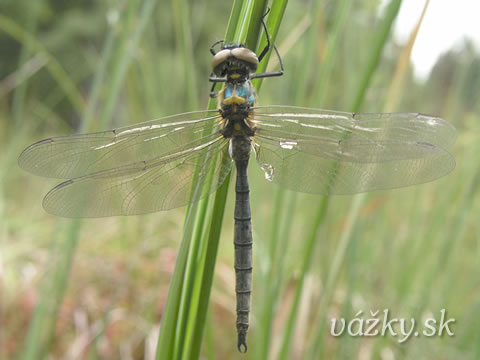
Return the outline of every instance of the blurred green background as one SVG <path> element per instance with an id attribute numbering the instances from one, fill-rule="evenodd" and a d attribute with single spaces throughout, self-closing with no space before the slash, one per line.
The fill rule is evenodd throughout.
<path id="1" fill-rule="evenodd" d="M 434 183 L 365 195 L 325 198 L 283 191 L 267 181 L 254 160 L 250 167 L 254 241 L 254 286 L 248 354 L 240 356 L 236 349 L 233 255 L 233 197 L 230 192 L 225 213 L 201 354 L 207 359 L 480 359 L 479 207 L 480 153 L 479 130 L 480 54 L 469 40 L 440 56 L 428 77 L 421 82 L 414 77 L 409 58 L 416 32 L 412 28 L 411 43 L 396 43 L 388 31 L 401 1 L 391 1 L 393 19 L 388 19 L 388 10 L 379 11 L 380 1 L 292 1 L 287 8 L 276 40 L 287 71 L 282 78 L 265 80 L 262 86 L 258 104 L 284 104 L 352 111 L 358 106 L 362 112 L 411 111 L 439 115 L 451 121 L 458 130 L 458 139 L 452 151 L 458 163 L 454 172 Z M 142 216 L 93 219 L 79 223 L 47 215 L 40 206 L 43 195 L 58 182 L 23 173 L 15 163 L 24 147 L 42 138 L 117 127 L 180 112 L 204 109 L 208 101 L 209 46 L 224 35 L 232 3 L 224 1 L 91 1 L 3 0 L 0 6 L 0 359 L 154 359 L 160 323 L 185 221 L 185 208 Z M 389 309 L 392 317 L 412 319 L 440 318 L 440 309 L 446 309 L 448 317 L 455 318 L 454 336 L 414 337 L 399 345 L 399 336 L 354 337 L 330 335 L 330 318 L 353 319 L 360 309 L 367 319 L 373 311 Z M 363 99 L 358 96 L 365 80 L 368 86 Z M 379 62 L 370 61 L 377 51 Z"/>

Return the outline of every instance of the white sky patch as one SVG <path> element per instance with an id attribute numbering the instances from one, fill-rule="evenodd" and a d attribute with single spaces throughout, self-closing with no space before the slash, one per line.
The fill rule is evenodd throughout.
<path id="1" fill-rule="evenodd" d="M 413 49 L 411 59 L 415 68 L 415 74 L 422 79 L 426 77 L 440 55 L 450 49 L 461 44 L 465 37 L 473 39 L 478 50 L 480 46 L 480 0 L 431 0 Z M 403 0 L 399 15 L 396 20 L 394 27 L 394 37 L 404 44 L 413 30 L 425 3 L 425 0 Z M 383 0 L 382 4 L 383 8 L 391 0 Z"/>

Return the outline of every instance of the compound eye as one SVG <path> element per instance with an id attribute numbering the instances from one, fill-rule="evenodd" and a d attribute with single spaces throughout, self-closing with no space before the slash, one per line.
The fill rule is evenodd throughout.
<path id="1" fill-rule="evenodd" d="M 231 54 L 236 58 L 248 64 L 249 68 L 251 72 L 255 72 L 257 69 L 259 63 L 258 58 L 255 53 L 251 50 L 247 48 L 240 47 L 238 48 L 232 49 Z"/>
<path id="2" fill-rule="evenodd" d="M 211 66 L 213 71 L 216 76 L 222 76 L 223 65 L 227 60 L 230 55 L 231 57 L 230 50 L 226 49 L 223 50 L 219 51 L 213 58 L 211 62 Z"/>

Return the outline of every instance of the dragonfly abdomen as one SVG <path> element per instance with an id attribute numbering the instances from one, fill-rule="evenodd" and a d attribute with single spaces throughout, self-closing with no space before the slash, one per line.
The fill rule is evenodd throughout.
<path id="1" fill-rule="evenodd" d="M 236 279 L 237 317 L 238 348 L 240 352 L 246 352 L 247 348 L 246 341 L 246 335 L 249 325 L 249 318 L 251 291 L 252 273 L 252 245 L 253 243 L 251 225 L 251 215 L 249 197 L 249 188 L 247 171 L 250 148 L 250 138 L 241 136 L 234 136 L 232 139 L 232 156 L 236 163 L 237 172 L 235 189 L 236 193 L 234 216 L 235 223 L 234 228 L 235 267 Z"/>

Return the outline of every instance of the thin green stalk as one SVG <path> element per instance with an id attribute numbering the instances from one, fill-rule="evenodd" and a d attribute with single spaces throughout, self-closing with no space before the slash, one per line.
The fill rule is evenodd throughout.
<path id="1" fill-rule="evenodd" d="M 26 37 L 24 41 L 24 46 L 22 46 L 18 68 L 20 68 L 26 63 L 32 52 L 32 46 L 28 43 L 31 41 L 36 30 L 37 24 L 40 5 L 40 2 L 33 2 L 29 12 L 26 14 L 27 20 L 25 31 L 26 32 L 33 35 L 30 37 Z M 28 85 L 28 81 L 23 81 L 20 85 L 16 87 L 13 95 L 12 106 L 12 116 L 13 120 L 18 124 L 21 122 L 23 115 L 23 110 L 25 106 L 25 101 L 26 93 Z"/>
<path id="2" fill-rule="evenodd" d="M 282 340 L 282 345 L 278 359 L 281 360 L 285 360 L 290 358 L 290 349 L 293 335 L 295 330 L 298 317 L 300 302 L 304 287 L 305 278 L 310 268 L 312 261 L 315 248 L 317 241 L 318 233 L 326 218 L 329 201 L 327 197 L 322 197 L 320 205 L 315 215 L 313 224 L 307 237 L 303 253 L 304 253 L 303 261 L 295 291 L 291 307 L 285 327 L 285 331 Z"/>
<path id="3" fill-rule="evenodd" d="M 206 244 L 199 241 L 195 241 L 195 234 L 201 234 L 204 230 L 208 203 L 209 199 L 202 199 L 198 207 L 189 208 L 193 220 L 193 232 L 186 230 L 186 234 L 193 235 L 193 240 L 190 240 L 190 246 L 185 264 L 186 268 L 178 312 L 178 320 L 176 328 L 176 336 L 174 343 L 174 349 L 173 358 L 177 359 L 183 357 L 191 350 L 189 332 L 191 329 L 189 322 L 191 318 L 190 314 L 196 312 L 195 310 L 198 305 L 198 301 L 195 301 L 195 286 L 199 284 L 196 276 L 203 273 L 202 263 L 198 260 Z M 179 2 L 173 1 L 172 5 L 175 21 L 175 25 L 177 36 L 177 43 L 181 50 L 185 77 L 186 97 L 186 107 L 193 109 L 198 108 L 198 101 L 196 95 L 196 89 L 197 89 L 194 65 L 193 46 L 191 37 L 192 31 L 190 27 L 191 22 L 189 8 L 183 0 Z M 213 173 L 209 173 L 209 178 L 205 181 L 205 185 L 200 184 L 199 180 L 195 180 L 195 187 L 210 186 L 213 181 Z M 189 224 L 187 220 L 184 224 L 187 228 Z M 205 158 L 200 161 L 207 161 Z"/>
<path id="4" fill-rule="evenodd" d="M 389 37 L 393 23 L 397 16 L 402 2 L 402 0 L 391 0 L 387 6 L 381 28 L 377 31 L 377 35 L 374 41 L 374 45 L 372 46 L 366 68 L 362 73 L 363 75 L 355 93 L 355 97 L 348 111 L 359 112 L 363 102 L 368 88 L 375 71 L 377 68 L 386 43 Z"/>
<path id="5" fill-rule="evenodd" d="M 251 49 L 256 49 L 259 41 L 259 35 L 261 32 L 262 25 L 260 20 L 266 12 L 267 5 L 267 1 L 263 0 L 258 0 L 253 2 L 250 13 L 246 15 L 245 19 L 248 20 L 248 26 L 244 27 L 245 30 L 248 30 L 246 34 L 242 33 L 242 38 L 245 36 L 243 42 Z"/>
<path id="6" fill-rule="evenodd" d="M 207 241 L 206 248 L 202 251 L 200 263 L 204 263 L 203 271 L 199 271 L 199 278 L 196 282 L 197 288 L 198 306 L 196 312 L 192 311 L 196 316 L 191 316 L 190 333 L 191 344 L 187 349 L 185 359 L 190 359 L 193 354 L 199 354 L 201 347 L 207 311 L 210 297 L 209 294 L 201 297 L 204 288 L 211 289 L 213 281 L 213 277 L 218 249 L 219 241 Z M 208 239 L 220 239 L 222 225 L 228 189 L 230 181 L 229 176 L 217 192 L 213 206 L 213 212 L 210 218 L 216 220 L 210 222 L 210 227 L 208 231 Z"/>
<path id="7" fill-rule="evenodd" d="M 32 52 L 41 53 L 46 57 L 46 63 L 45 68 L 49 71 L 51 75 L 62 89 L 72 105 L 78 113 L 82 114 L 84 107 L 84 102 L 82 97 L 75 84 L 63 67 L 47 50 L 40 42 L 11 19 L 1 14 L 0 15 L 0 30 L 4 31 L 23 45 L 32 48 Z"/>
<path id="8" fill-rule="evenodd" d="M 113 79 L 109 89 L 108 95 L 100 121 L 100 127 L 103 128 L 107 127 L 107 124 L 111 119 L 118 101 L 119 94 L 127 72 L 133 57 L 134 53 L 133 51 L 138 45 L 142 35 L 154 11 L 157 0 L 147 0 L 140 2 L 141 6 L 140 13 L 132 35 L 130 35 L 130 31 L 124 35 L 124 40 L 121 53 L 118 56 L 118 61 L 114 66 Z M 128 4 L 131 4 L 129 14 L 132 16 L 136 17 L 137 13 L 134 6 L 137 2 L 133 1 Z"/>
<path id="9" fill-rule="evenodd" d="M 345 28 L 346 22 L 350 19 L 349 15 L 354 2 L 347 0 L 342 0 L 338 2 L 336 10 L 335 22 L 334 22 L 332 31 L 328 35 L 326 47 L 326 56 L 319 70 L 317 85 L 312 93 L 314 95 L 309 97 L 313 103 L 318 104 L 323 108 L 325 101 L 327 90 L 330 83 L 330 77 L 332 73 L 332 70 L 336 61 L 339 48 L 339 38 Z"/>
<path id="10" fill-rule="evenodd" d="M 33 318 L 29 327 L 22 353 L 19 358 L 26 360 L 43 358 L 47 356 L 55 335 L 55 326 L 66 289 L 68 285 L 68 280 L 73 260 L 74 251 L 76 248 L 80 226 L 80 221 L 71 221 L 65 236 L 58 239 L 63 227 L 57 223 L 54 235 L 54 240 L 49 255 L 51 260 L 52 271 L 43 279 L 38 303 L 36 306 Z"/>
<path id="11" fill-rule="evenodd" d="M 262 287 L 264 295 L 262 303 L 262 307 L 259 319 L 260 339 L 257 343 L 256 355 L 255 358 L 268 358 L 271 350 L 272 336 L 272 331 L 275 319 L 275 315 L 281 298 L 280 294 L 284 283 L 283 278 L 285 270 L 286 259 L 289 253 L 289 248 L 294 238 L 291 234 L 291 230 L 294 222 L 294 217 L 297 198 L 296 194 L 292 192 L 286 192 L 282 189 L 278 189 L 276 197 L 280 199 L 275 201 L 275 211 L 273 216 L 272 227 L 272 234 L 269 239 L 270 245 L 269 251 L 266 255 L 270 257 L 267 263 L 270 264 Z"/>
<path id="12" fill-rule="evenodd" d="M 99 101 L 101 90 L 107 73 L 108 65 L 111 59 L 116 44 L 117 24 L 114 24 L 108 34 L 100 56 L 100 62 L 94 77 L 91 89 L 90 88 L 88 102 L 81 123 L 81 132 L 87 132 L 90 127 L 93 120 L 96 108 Z M 122 0 L 118 5 L 118 9 L 123 9 L 126 0 Z"/>
<path id="13" fill-rule="evenodd" d="M 189 234 L 185 231 L 177 257 L 175 269 L 169 288 L 167 302 L 162 317 L 159 339 L 157 344 L 156 359 L 174 359 L 175 344 L 175 340 L 177 337 L 177 332 L 176 330 L 178 318 L 178 313 L 180 306 L 180 302 L 182 294 L 183 279 L 186 271 L 186 265 L 190 244 L 191 234 Z M 190 223 L 193 210 L 190 207 L 186 217 L 186 224 Z"/>
<path id="14" fill-rule="evenodd" d="M 196 94 L 197 88 L 195 72 L 192 36 L 190 13 L 190 8 L 186 1 L 187 0 L 172 0 L 172 6 L 174 17 L 174 21 L 177 38 L 177 43 L 181 49 L 184 73 L 185 84 L 184 84 L 186 91 L 186 107 L 192 109 L 198 109 L 198 100 Z"/>
<path id="15" fill-rule="evenodd" d="M 268 354 L 273 318 L 273 304 L 275 301 L 272 281 L 277 269 L 276 264 L 277 245 L 279 244 L 280 226 L 282 223 L 282 215 L 285 209 L 285 202 L 286 198 L 285 193 L 282 189 L 275 188 L 274 205 L 271 224 L 271 235 L 269 238 L 269 242 L 266 253 L 267 259 L 261 261 L 270 264 L 264 279 L 262 279 L 264 283 L 261 287 L 263 291 L 262 307 L 259 319 L 259 335 L 256 343 L 255 358 L 268 359 Z"/>
<path id="16" fill-rule="evenodd" d="M 327 281 L 324 288 L 320 304 L 318 306 L 322 314 L 319 319 L 315 334 L 313 338 L 314 342 L 313 352 L 310 355 L 314 358 L 323 352 L 323 343 L 325 336 L 325 324 L 328 312 L 327 310 L 338 282 L 340 271 L 344 261 L 347 250 L 350 245 L 354 228 L 359 214 L 359 210 L 363 204 L 366 197 L 365 193 L 354 197 L 346 220 L 346 224 L 335 252 L 330 269 Z"/>
<path id="17" fill-rule="evenodd" d="M 311 17 L 311 23 L 306 35 L 306 40 L 304 44 L 303 57 L 303 64 L 299 69 L 298 79 L 297 84 L 299 84 L 298 88 L 295 93 L 295 104 L 304 104 L 305 100 L 307 97 L 308 86 L 317 68 L 314 64 L 317 59 L 316 46 L 317 48 L 319 31 L 318 32 L 322 1 L 315 1 L 311 3 L 311 9 L 309 13 Z"/>
<path id="18" fill-rule="evenodd" d="M 235 33 L 237 29 L 240 29 L 240 25 L 239 27 L 238 23 L 240 20 L 240 14 L 244 12 L 243 8 L 246 6 L 247 2 L 243 1 L 234 1 L 228 22 L 227 31 L 226 29 L 225 38 L 225 42 L 229 42 L 236 38 Z"/>

